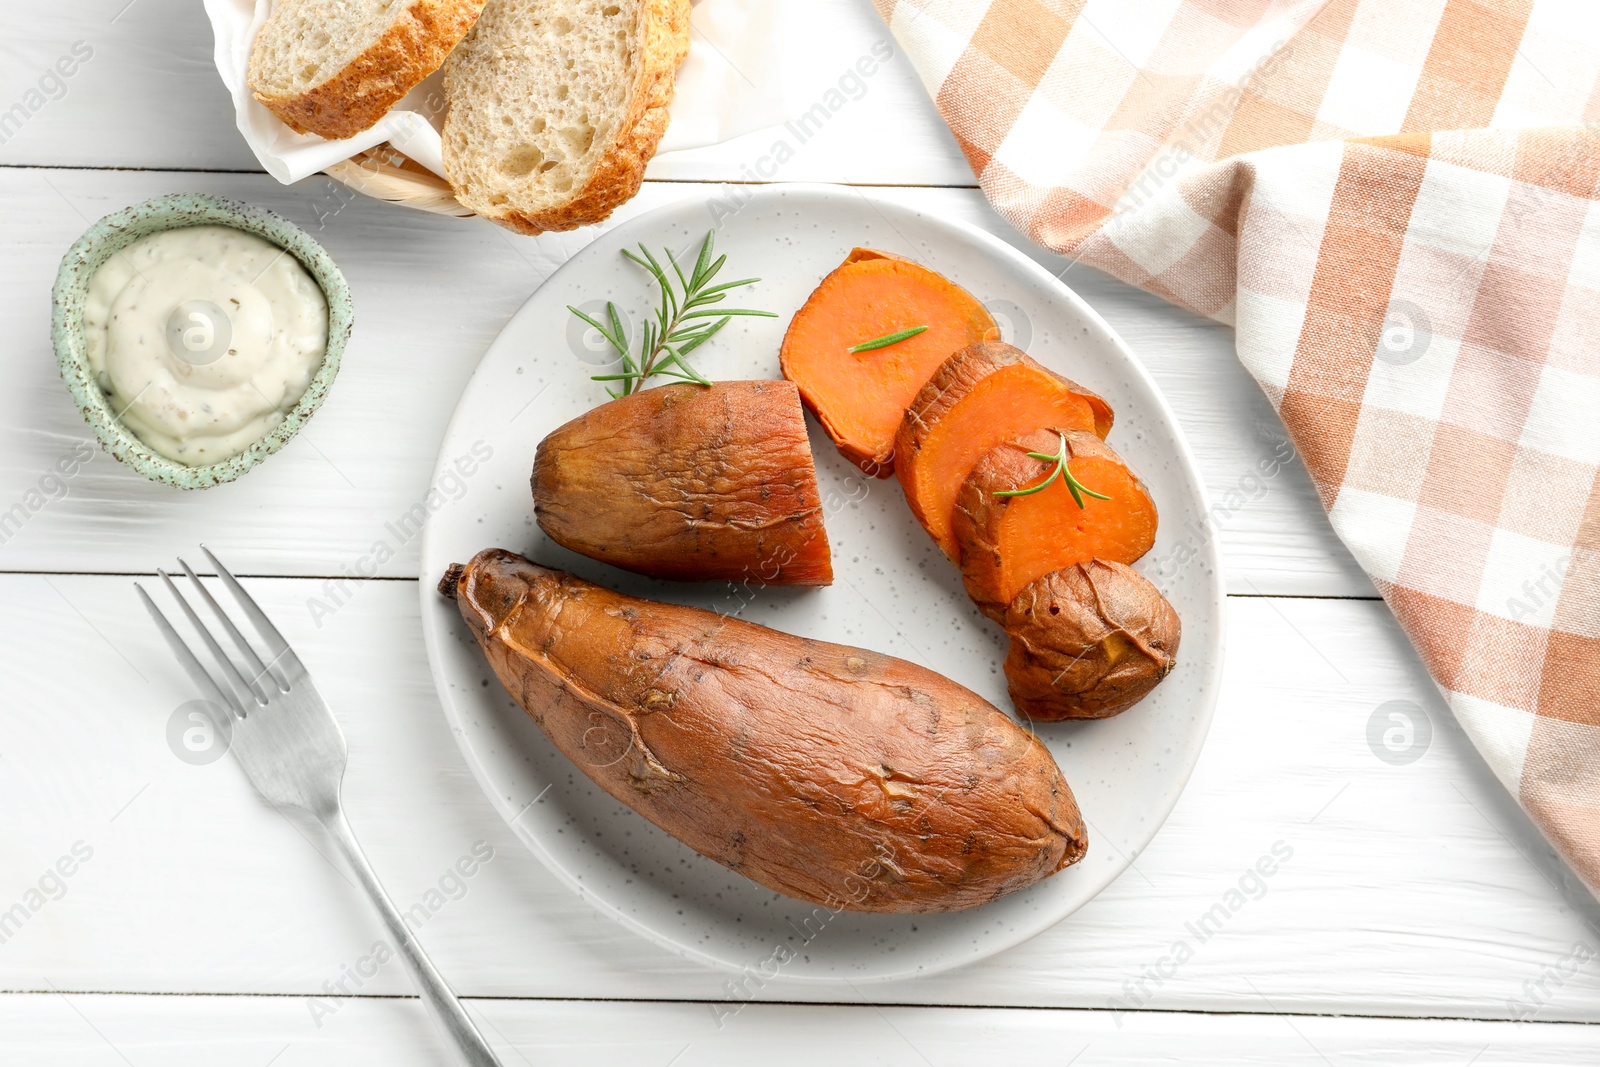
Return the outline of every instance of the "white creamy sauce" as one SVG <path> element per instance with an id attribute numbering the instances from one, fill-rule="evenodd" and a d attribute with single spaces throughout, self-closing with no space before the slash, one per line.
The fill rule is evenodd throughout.
<path id="1" fill-rule="evenodd" d="M 160 455 L 192 467 L 220 461 L 239 454 L 273 430 L 296 405 L 324 360 L 329 318 L 324 293 L 293 255 L 253 234 L 223 226 L 197 226 L 150 234 L 110 257 L 91 280 L 83 317 L 88 360 L 113 412 L 128 429 Z"/>

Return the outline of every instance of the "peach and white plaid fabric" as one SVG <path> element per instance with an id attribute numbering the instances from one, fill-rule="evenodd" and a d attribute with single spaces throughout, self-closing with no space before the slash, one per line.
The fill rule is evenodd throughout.
<path id="1" fill-rule="evenodd" d="M 1338 532 L 1382 592 L 1485 759 L 1592 890 L 1600 891 L 1600 180 L 1600 5 L 1596 0 L 873 0 L 917 68 L 998 212 L 1036 240 L 1236 328 L 1238 355 L 1282 414 Z"/>

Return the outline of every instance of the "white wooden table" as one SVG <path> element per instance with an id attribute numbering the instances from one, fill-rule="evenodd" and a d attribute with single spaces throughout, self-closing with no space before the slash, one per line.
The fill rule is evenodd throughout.
<path id="1" fill-rule="evenodd" d="M 1230 333 L 1082 267 L 1064 277 L 1125 336 L 1165 390 L 1190 436 L 1216 504 L 1230 590 L 1227 677 L 1208 746 L 1176 812 L 1126 875 L 1080 913 L 1030 943 L 976 966 L 922 981 L 861 989 L 767 986 L 756 1005 L 727 1017 L 728 977 L 685 962 L 607 921 L 557 883 L 501 824 L 462 761 L 433 696 L 418 626 L 416 543 L 409 544 L 318 628 L 305 607 L 426 492 L 437 442 L 463 382 L 510 313 L 595 230 L 523 240 L 484 224 L 425 217 L 352 196 L 322 177 L 284 188 L 261 173 L 240 138 L 210 58 L 211 36 L 195 0 L 0 1 L 0 110 L 22 105 L 0 124 L 0 513 L 22 502 L 26 521 L 0 530 L 0 1062 L 14 1064 L 432 1065 L 443 1058 L 396 962 L 357 982 L 348 977 L 381 935 L 377 919 L 313 838 L 259 801 L 229 761 L 194 767 L 174 758 L 165 730 L 189 689 L 137 606 L 130 582 L 206 540 L 236 564 L 299 649 L 340 717 L 352 751 L 345 793 L 351 820 L 397 902 L 439 901 L 421 937 L 512 1064 L 983 1063 L 1453 1064 L 1597 1063 L 1600 1052 L 1600 909 L 1563 869 L 1456 728 L 1398 627 L 1329 529 L 1298 462 L 1259 486 L 1249 475 L 1284 446 L 1282 425 L 1232 356 Z M 192 495 L 150 485 L 100 453 L 65 484 L 41 479 L 88 436 L 58 377 L 48 338 L 49 291 L 60 254 L 98 216 L 152 195 L 194 189 L 264 204 L 315 232 L 344 267 L 356 294 L 358 326 L 336 389 L 306 433 L 243 482 Z M 901 55 L 773 176 L 855 184 L 998 231 L 1055 271 L 1066 263 L 1031 246 L 991 212 Z M 654 161 L 643 193 L 617 217 L 749 179 L 776 137 L 770 132 Z M 1178 968 L 1167 948 L 1278 841 L 1294 851 L 1275 879 Z M 816 0 L 816 16 L 838 27 L 814 65 L 823 86 L 887 33 L 863 0 Z M 1433 728 L 1425 753 L 1404 766 L 1379 760 L 1368 741 L 1368 719 L 1388 701 L 1410 701 Z M 481 840 L 494 856 L 454 899 L 427 894 Z M 70 79 L 31 88 L 79 40 L 94 52 Z M 77 848 L 70 878 L 47 875 Z"/>

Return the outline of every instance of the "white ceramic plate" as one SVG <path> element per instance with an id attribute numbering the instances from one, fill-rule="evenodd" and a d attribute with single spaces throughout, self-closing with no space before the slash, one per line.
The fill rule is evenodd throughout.
<path id="1" fill-rule="evenodd" d="M 697 198 L 661 208 L 608 231 L 572 258 L 521 307 L 490 348 L 461 398 L 441 447 L 423 546 L 422 617 L 433 676 L 456 738 L 484 790 L 524 842 L 564 881 L 605 913 L 662 945 L 709 964 L 789 979 L 872 981 L 925 975 L 983 958 L 1027 939 L 1068 916 L 1113 881 L 1146 846 L 1173 807 L 1201 750 L 1219 686 L 1223 646 L 1223 589 L 1214 542 L 1207 538 L 1202 483 L 1175 419 L 1140 363 L 1097 315 L 1035 262 L 990 234 L 839 187 L 791 186 L 760 190 L 735 211 Z M 692 358 L 713 380 L 779 377 L 779 344 L 788 319 L 824 275 L 857 244 L 904 255 L 946 275 L 984 301 L 1031 356 L 1104 395 L 1117 412 L 1110 442 L 1147 483 L 1162 516 L 1158 542 L 1140 566 L 1174 604 L 1184 624 L 1177 669 L 1145 702 L 1114 720 L 1037 727 L 1074 790 L 1089 827 L 1089 851 L 1080 863 L 1023 892 L 965 912 L 932 916 L 834 915 L 767 890 L 690 850 L 608 796 L 561 756 L 498 685 L 452 603 L 436 594 L 433 580 L 485 547 L 503 547 L 633 595 L 727 611 L 740 602 L 726 585 L 667 583 L 641 578 L 574 554 L 550 542 L 534 524 L 528 480 L 537 444 L 552 429 L 607 399 L 603 386 L 590 380 L 606 359 L 596 335 L 575 326 L 568 304 L 595 311 L 611 298 L 640 326 L 654 296 L 649 277 L 620 254 L 640 242 L 690 257 L 715 222 L 717 250 L 728 255 L 725 279 L 760 276 L 736 304 L 778 311 L 779 319 L 737 319 Z M 912 518 L 896 481 L 867 479 L 844 460 L 813 422 L 811 430 L 837 581 L 827 589 L 770 589 L 749 598 L 742 617 L 796 634 L 869 648 L 931 667 L 1009 710 L 1001 667 L 1006 639 L 967 600 L 957 573 Z"/>

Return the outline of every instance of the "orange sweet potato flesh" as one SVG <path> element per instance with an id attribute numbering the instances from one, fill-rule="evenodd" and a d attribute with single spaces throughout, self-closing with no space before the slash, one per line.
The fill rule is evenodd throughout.
<path id="1" fill-rule="evenodd" d="M 999 331 L 994 319 L 973 296 L 938 274 L 909 260 L 858 247 L 823 280 L 790 322 L 780 353 L 783 375 L 799 387 L 803 400 L 843 454 L 867 472 L 883 478 L 892 474 L 895 436 L 907 406 L 938 366 L 954 352 Z M 918 325 L 929 327 L 923 333 L 883 348 L 851 354 L 850 347 Z"/>
<path id="2" fill-rule="evenodd" d="M 610 795 L 700 853 L 779 893 L 835 908 L 869 912 L 940 912 L 972 907 L 1033 884 L 1082 858 L 1086 843 L 1084 825 L 1070 790 L 1049 752 L 1037 739 L 979 696 L 930 670 L 866 650 L 808 640 L 707 611 L 626 597 L 503 550 L 488 550 L 446 573 L 439 590 L 452 597 L 500 680 L 560 751 Z"/>
<path id="3" fill-rule="evenodd" d="M 1112 427 L 1113 411 L 1100 396 L 1038 364 L 1019 349 L 999 341 L 988 340 L 966 347 L 946 360 L 933 374 L 906 410 L 896 437 L 894 468 L 913 513 L 950 559 L 958 559 L 959 549 L 950 530 L 956 497 L 973 466 L 992 448 L 1046 426 L 1088 431 L 1103 439 Z"/>
<path id="4" fill-rule="evenodd" d="M 832 582 L 831 555 L 804 417 L 795 385 L 785 381 L 722 381 L 707 387 L 684 382 L 650 389 L 603 404 L 551 432 L 538 446 L 532 477 L 535 516 L 541 529 L 562 546 L 628 570 L 668 579 L 736 581 L 772 585 L 826 585 Z"/>
<path id="5" fill-rule="evenodd" d="M 1081 509 L 1060 477 L 1041 491 L 1028 496 L 1000 497 L 995 492 L 1036 486 L 1048 476 L 1053 465 L 1030 457 L 1027 453 L 1054 454 L 1060 450 L 1061 434 L 1043 429 L 989 451 L 971 471 L 959 494 L 953 516 L 953 533 L 959 545 L 964 584 L 970 597 L 988 617 L 1002 622 L 1006 608 L 1023 588 L 1039 577 L 1094 558 L 1130 565 L 1153 546 L 1157 525 L 1157 511 L 1145 487 L 1110 447 L 1090 432 L 1065 432 L 1069 471 L 1088 489 L 1110 496 L 1110 501 L 1084 496 Z"/>
<path id="6" fill-rule="evenodd" d="M 1181 634 L 1180 620 L 1170 604 L 1146 578 L 1121 563 L 1093 560 L 1047 574 L 1026 586 L 1008 606 L 1003 623 L 1011 642 L 1004 667 L 1013 703 L 1019 713 L 1037 721 L 1105 718 L 1120 713 L 1144 698 L 1172 670 Z"/>

